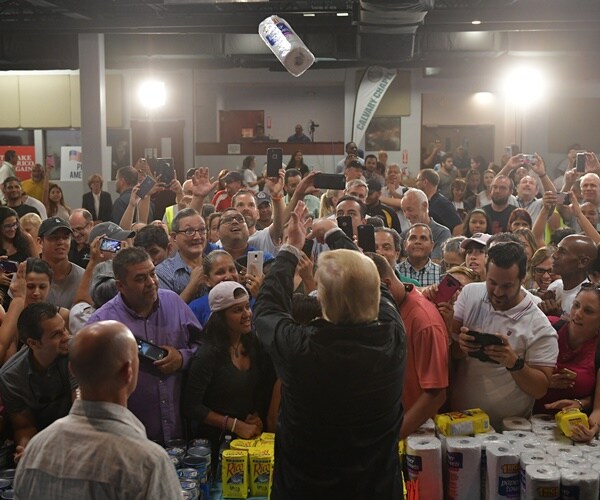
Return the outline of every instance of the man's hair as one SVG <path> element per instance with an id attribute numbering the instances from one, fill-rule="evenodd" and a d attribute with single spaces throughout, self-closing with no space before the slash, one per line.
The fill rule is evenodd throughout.
<path id="1" fill-rule="evenodd" d="M 48 276 L 50 283 L 53 279 L 53 272 L 48 263 L 40 258 L 33 257 L 29 257 L 26 261 L 25 275 L 31 273 L 44 274 Z"/>
<path id="2" fill-rule="evenodd" d="M 90 294 L 93 304 L 96 308 L 100 308 L 107 302 L 115 297 L 118 293 L 114 276 L 112 261 L 109 260 L 98 264 L 94 269 L 92 279 L 90 285 Z"/>
<path id="3" fill-rule="evenodd" d="M 338 201 L 336 206 L 336 210 L 339 205 L 339 204 L 345 201 L 353 201 L 357 203 L 359 205 L 361 218 L 365 218 L 367 214 L 367 207 L 365 203 L 359 199 L 351 195 L 343 195 Z"/>
<path id="4" fill-rule="evenodd" d="M 294 168 L 290 168 L 285 171 L 284 180 L 284 184 L 288 185 L 287 184 L 290 177 L 294 177 L 299 176 L 301 177 L 301 172 L 298 170 Z"/>
<path id="5" fill-rule="evenodd" d="M 243 188 L 239 190 L 232 196 L 232 206 L 236 207 L 235 206 L 235 205 L 237 198 L 241 195 L 250 195 L 254 200 L 254 193 L 246 188 Z"/>
<path id="6" fill-rule="evenodd" d="M 509 181 L 509 190 L 511 194 L 514 188 L 514 183 L 512 179 L 506 175 L 502 174 L 500 175 L 496 175 L 493 180 L 492 183 L 498 180 L 503 180 L 505 179 Z"/>
<path id="7" fill-rule="evenodd" d="M 486 244 L 486 249 L 488 249 L 492 246 L 498 243 L 502 243 L 513 242 L 522 245 L 521 241 L 516 235 L 511 232 L 503 232 L 492 235 L 487 241 Z"/>
<path id="8" fill-rule="evenodd" d="M 3 186 L 5 187 L 11 182 L 15 181 L 19 183 L 20 186 L 21 182 L 19 178 L 15 176 L 8 176 L 3 182 Z"/>
<path id="9" fill-rule="evenodd" d="M 437 187 L 439 184 L 439 175 L 435 170 L 431 169 L 424 169 L 420 171 L 420 173 L 425 180 L 430 184 Z"/>
<path id="10" fill-rule="evenodd" d="M 11 162 L 13 158 L 17 156 L 17 154 L 15 150 L 9 149 L 10 150 L 6 150 L 4 156 L 4 160 L 8 162 Z"/>
<path id="11" fill-rule="evenodd" d="M 138 181 L 138 172 L 134 167 L 130 166 L 125 166 L 118 169 L 116 175 L 117 178 L 121 177 L 129 186 L 135 186 Z"/>
<path id="12" fill-rule="evenodd" d="M 452 237 L 446 240 L 442 245 L 442 255 L 446 252 L 464 253 L 460 245 L 466 238 L 465 236 L 455 236 L 457 237 Z"/>
<path id="13" fill-rule="evenodd" d="M 40 341 L 43 334 L 43 330 L 41 323 L 46 320 L 53 318 L 57 315 L 59 310 L 56 305 L 45 302 L 29 304 L 20 314 L 17 323 L 17 329 L 21 342 L 25 343 L 29 339 Z"/>
<path id="14" fill-rule="evenodd" d="M 322 308 L 324 317 L 334 324 L 363 324 L 373 321 L 377 318 L 379 310 L 380 288 L 380 280 L 373 261 L 359 252 L 354 250 L 339 249 L 321 253 L 318 259 L 318 268 L 316 274 L 318 285 L 318 295 Z M 352 289 L 357 293 L 347 293 Z"/>
<path id="15" fill-rule="evenodd" d="M 396 230 L 392 228 L 382 227 L 376 227 L 374 231 L 375 233 L 379 233 L 380 232 L 389 234 L 392 236 L 394 244 L 394 249 L 397 251 L 401 251 L 401 238 L 397 231 Z"/>
<path id="16" fill-rule="evenodd" d="M 169 238 L 164 229 L 154 225 L 146 225 L 136 233 L 133 243 L 133 246 L 148 249 L 155 244 L 161 248 L 166 250 L 168 248 Z"/>
<path id="17" fill-rule="evenodd" d="M 365 187 L 368 194 L 368 186 L 367 184 L 364 180 L 360 179 L 352 179 L 346 183 L 345 188 L 346 191 L 354 187 L 359 186 Z"/>
<path id="18" fill-rule="evenodd" d="M 297 322 L 303 324 L 309 324 L 312 320 L 317 318 L 322 315 L 321 305 L 317 297 L 301 293 L 294 293 L 292 300 L 292 318 Z"/>
<path id="19" fill-rule="evenodd" d="M 374 263 L 376 267 L 381 280 L 388 278 L 393 278 L 395 275 L 394 271 L 387 260 L 379 254 L 372 252 L 367 252 L 365 255 L 369 257 Z"/>
<path id="20" fill-rule="evenodd" d="M 86 209 L 82 208 L 76 208 L 72 210 L 71 215 L 71 216 L 77 213 L 81 214 L 87 223 L 88 223 L 93 221 L 93 217 L 91 213 Z"/>
<path id="21" fill-rule="evenodd" d="M 180 227 L 180 223 L 181 219 L 194 216 L 198 216 L 199 214 L 195 209 L 191 208 L 186 208 L 177 212 L 173 220 L 171 226 L 173 232 L 179 231 Z"/>
<path id="22" fill-rule="evenodd" d="M 433 238 L 431 229 L 428 224 L 422 223 L 415 223 L 410 226 L 406 233 L 406 235 L 405 242 L 409 238 L 411 231 L 416 228 L 421 227 L 426 228 L 427 230 L 431 241 L 433 241 Z"/>
<path id="23" fill-rule="evenodd" d="M 445 153 L 441 158 L 441 163 L 443 163 L 448 159 L 453 159 L 453 154 L 451 153 Z"/>
<path id="24" fill-rule="evenodd" d="M 363 170 L 363 165 L 357 160 L 353 160 L 349 162 L 348 163 L 345 167 L 346 170 L 350 168 L 355 168 Z"/>
<path id="25" fill-rule="evenodd" d="M 489 268 L 490 263 L 493 263 L 497 266 L 503 269 L 508 269 L 516 264 L 518 268 L 518 277 L 520 281 L 525 277 L 527 269 L 527 258 L 522 244 L 511 241 L 507 241 L 505 242 L 497 242 L 487 249 L 486 272 Z"/>
<path id="26" fill-rule="evenodd" d="M 404 193 L 404 197 L 410 194 L 413 194 L 417 199 L 420 205 L 427 203 L 428 206 L 428 200 L 427 196 L 422 190 L 415 188 L 410 188 Z"/>
<path id="27" fill-rule="evenodd" d="M 565 228 L 560 228 L 556 230 L 551 234 L 550 239 L 550 245 L 556 247 L 557 247 L 560 242 L 566 237 L 570 235 L 576 234 L 576 232 L 573 228 L 569 227 L 563 227 Z"/>
<path id="28" fill-rule="evenodd" d="M 130 267 L 150 260 L 150 256 L 148 254 L 143 248 L 134 246 L 126 248 L 118 252 L 113 259 L 113 270 L 115 278 L 118 281 L 124 282 L 128 276 L 128 272 Z"/>
<path id="29" fill-rule="evenodd" d="M 365 156 L 364 161 L 366 162 L 367 159 L 372 158 L 376 160 L 377 162 L 378 160 L 376 156 L 377 155 L 371 154 L 369 154 Z"/>

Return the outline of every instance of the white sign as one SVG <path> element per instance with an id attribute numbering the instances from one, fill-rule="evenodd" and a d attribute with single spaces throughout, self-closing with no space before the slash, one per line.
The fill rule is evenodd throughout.
<path id="1" fill-rule="evenodd" d="M 61 149 L 61 181 L 80 181 L 83 179 L 81 146 L 63 146 Z"/>

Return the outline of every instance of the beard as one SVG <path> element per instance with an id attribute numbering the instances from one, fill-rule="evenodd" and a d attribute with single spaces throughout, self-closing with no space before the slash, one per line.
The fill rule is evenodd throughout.
<path id="1" fill-rule="evenodd" d="M 508 195 L 504 196 L 492 196 L 492 202 L 498 205 L 504 205 L 508 203 L 509 197 Z"/>

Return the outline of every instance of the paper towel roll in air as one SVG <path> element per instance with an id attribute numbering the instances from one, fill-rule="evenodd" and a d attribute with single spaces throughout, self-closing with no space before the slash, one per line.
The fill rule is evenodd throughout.
<path id="1" fill-rule="evenodd" d="M 518 431 L 531 431 L 532 425 L 530 421 L 524 418 L 520 417 L 507 417 L 502 420 L 503 430 Z"/>
<path id="2" fill-rule="evenodd" d="M 277 16 L 270 16 L 261 22 L 259 26 L 259 35 L 290 74 L 296 77 L 301 75 L 316 61 L 314 56 L 285 20 Z"/>
<path id="3" fill-rule="evenodd" d="M 568 469 L 585 470 L 591 468 L 591 464 L 583 457 L 577 457 L 570 455 L 559 455 L 555 460 L 556 466 L 560 469 Z"/>
<path id="4" fill-rule="evenodd" d="M 560 500 L 560 483 L 561 475 L 558 467 L 550 465 L 538 465 L 534 464 L 526 466 L 526 479 L 527 487 L 524 498 L 527 500 L 537 500 L 541 499 Z"/>
<path id="5" fill-rule="evenodd" d="M 474 498 L 478 498 L 480 494 L 480 477 L 481 445 L 474 437 L 454 437 L 446 439 L 446 455 L 447 471 L 446 492 L 446 498 L 452 500 L 462 499 L 467 500 Z"/>
<path id="6" fill-rule="evenodd" d="M 440 440 L 434 437 L 425 437 L 408 437 L 406 444 L 406 460 L 409 478 L 411 480 L 418 480 L 418 485 L 420 498 L 434 500 L 442 500 L 443 496 L 442 473 L 441 444 Z"/>
<path id="7" fill-rule="evenodd" d="M 520 494 L 520 458 L 518 454 L 509 443 L 489 443 L 486 448 L 487 474 L 487 483 L 486 500 L 497 500 L 509 498 L 518 498 Z"/>
<path id="8" fill-rule="evenodd" d="M 598 499 L 600 492 L 600 484 L 598 472 L 590 470 L 561 469 L 561 498 L 566 499 Z"/>
<path id="9" fill-rule="evenodd" d="M 539 450 L 535 451 L 527 451 L 520 454 L 520 472 L 521 494 L 521 498 L 524 498 L 527 487 L 526 467 L 529 465 L 554 465 L 554 458 Z"/>

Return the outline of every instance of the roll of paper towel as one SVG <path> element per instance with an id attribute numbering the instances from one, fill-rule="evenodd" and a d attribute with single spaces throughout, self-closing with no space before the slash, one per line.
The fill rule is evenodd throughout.
<path id="1" fill-rule="evenodd" d="M 512 430 L 508 430 L 501 433 L 511 442 L 517 442 L 522 440 L 527 439 L 531 440 L 536 438 L 536 436 L 533 432 L 529 431 Z"/>
<path id="2" fill-rule="evenodd" d="M 529 420 L 522 417 L 507 417 L 502 420 L 503 430 L 518 431 L 531 431 L 532 425 Z"/>
<path id="3" fill-rule="evenodd" d="M 554 423 L 548 423 L 544 424 L 533 424 L 532 429 L 533 433 L 537 435 L 552 435 L 556 433 L 560 432 L 556 424 Z"/>
<path id="4" fill-rule="evenodd" d="M 577 457 L 569 455 L 559 455 L 555 461 L 556 466 L 560 469 L 570 469 L 583 470 L 590 469 L 591 465 L 584 457 Z"/>
<path id="5" fill-rule="evenodd" d="M 527 489 L 527 484 L 526 467 L 529 465 L 554 465 L 554 458 L 539 450 L 537 451 L 527 451 L 520 454 L 520 471 L 521 493 L 521 498 L 525 498 L 525 493 Z"/>
<path id="6" fill-rule="evenodd" d="M 546 444 L 546 453 L 552 456 L 556 457 L 564 455 L 569 455 L 575 457 L 582 457 L 582 451 L 576 447 L 572 445 L 567 445 L 554 443 Z"/>
<path id="7" fill-rule="evenodd" d="M 418 480 L 418 490 L 421 498 L 435 500 L 441 500 L 443 496 L 442 473 L 441 446 L 440 440 L 435 437 L 408 437 L 406 445 L 406 458 L 409 480 Z"/>
<path id="8" fill-rule="evenodd" d="M 297 77 L 301 75 L 316 61 L 314 56 L 285 20 L 277 16 L 270 16 L 261 22 L 259 26 L 259 34 L 263 40 L 291 75 Z"/>
<path id="9" fill-rule="evenodd" d="M 486 448 L 489 443 L 508 443 L 508 437 L 503 434 L 492 432 L 475 435 L 475 439 L 481 444 L 481 472 L 480 476 L 481 488 L 481 498 L 485 498 L 487 489 L 487 467 Z"/>
<path id="10" fill-rule="evenodd" d="M 536 441 L 525 441 L 523 442 L 518 442 L 513 444 L 513 446 L 518 453 L 537 451 L 544 453 L 546 452 L 545 447 L 542 442 Z"/>
<path id="11" fill-rule="evenodd" d="M 589 452 L 596 451 L 600 451 L 600 442 L 596 439 L 593 440 L 589 442 L 574 442 L 574 445 L 579 448 L 581 448 L 584 454 Z"/>
<path id="12" fill-rule="evenodd" d="M 480 493 L 480 474 L 481 452 L 481 445 L 478 440 L 472 437 L 455 437 L 446 439 L 446 457 L 447 465 L 446 498 L 451 500 L 460 499 L 468 500 L 479 497 Z"/>
<path id="13" fill-rule="evenodd" d="M 533 464 L 526 467 L 526 477 L 527 488 L 525 492 L 525 497 L 520 497 L 529 500 L 536 500 L 541 499 L 560 500 L 560 483 L 561 475 L 558 467 L 550 465 L 541 465 Z"/>
<path id="14" fill-rule="evenodd" d="M 487 476 L 487 492 L 486 496 L 487 500 L 494 500 L 510 498 L 518 498 L 520 494 L 520 459 L 519 455 L 509 443 L 489 443 L 486 448 Z"/>
<path id="15" fill-rule="evenodd" d="M 591 470 L 561 469 L 561 499 L 598 499 L 600 492 L 600 484 L 598 472 Z"/>

